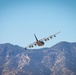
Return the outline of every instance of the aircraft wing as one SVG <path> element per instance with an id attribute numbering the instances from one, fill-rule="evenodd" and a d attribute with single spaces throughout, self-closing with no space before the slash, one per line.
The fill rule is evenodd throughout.
<path id="1" fill-rule="evenodd" d="M 30 48 L 32 48 L 37 45 L 35 41 L 34 43 L 32 43 L 25 47 L 25 49 Z"/>
<path id="2" fill-rule="evenodd" d="M 53 37 L 57 37 L 55 36 L 61 32 L 58 32 L 54 34 L 49 36 L 49 37 L 41 39 L 39 40 L 42 41 L 47 41 L 53 38 Z"/>

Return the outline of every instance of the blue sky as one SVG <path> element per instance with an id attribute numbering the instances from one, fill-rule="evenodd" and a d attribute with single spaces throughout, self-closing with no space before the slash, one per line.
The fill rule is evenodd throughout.
<path id="1" fill-rule="evenodd" d="M 6 43 L 10 43 L 16 45 L 18 45 L 24 47 L 31 43 L 35 41 L 35 39 L 33 35 L 35 33 L 39 39 L 46 37 L 48 37 L 48 36 L 53 34 L 59 31 L 61 31 L 61 33 L 57 35 L 57 37 L 47 42 L 46 42 L 44 47 L 50 47 L 59 42 L 64 41 L 72 42 L 76 42 L 76 0 L 0 0 L 0 44 Z"/>

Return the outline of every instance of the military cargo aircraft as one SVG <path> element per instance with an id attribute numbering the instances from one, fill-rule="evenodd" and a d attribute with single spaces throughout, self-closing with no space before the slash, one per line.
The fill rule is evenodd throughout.
<path id="1" fill-rule="evenodd" d="M 39 40 L 38 39 L 35 34 L 34 34 L 36 41 L 32 43 L 25 47 L 25 49 L 30 48 L 32 48 L 37 45 L 39 46 L 43 46 L 45 43 L 44 42 L 49 40 L 53 38 L 54 36 L 55 38 L 57 34 L 61 32 L 58 32 L 54 34 L 49 36 L 50 37 L 43 38 Z"/>

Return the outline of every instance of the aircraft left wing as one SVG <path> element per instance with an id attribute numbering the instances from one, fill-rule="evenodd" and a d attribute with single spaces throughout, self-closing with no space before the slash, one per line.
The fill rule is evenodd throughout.
<path id="1" fill-rule="evenodd" d="M 53 38 L 53 37 L 57 37 L 55 36 L 61 32 L 58 32 L 54 34 L 49 36 L 49 37 L 41 39 L 39 40 L 42 41 L 47 41 Z"/>
<path id="2" fill-rule="evenodd" d="M 25 49 L 30 48 L 31 48 L 37 45 L 35 41 L 34 43 L 32 43 L 25 47 Z"/>

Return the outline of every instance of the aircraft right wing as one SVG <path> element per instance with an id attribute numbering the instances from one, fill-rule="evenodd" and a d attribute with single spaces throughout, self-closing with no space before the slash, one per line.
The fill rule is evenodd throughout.
<path id="1" fill-rule="evenodd" d="M 61 32 L 58 32 L 53 35 L 50 35 L 50 36 L 46 38 L 40 39 L 40 41 L 47 41 L 53 38 L 53 37 L 57 37 L 55 36 Z"/>

